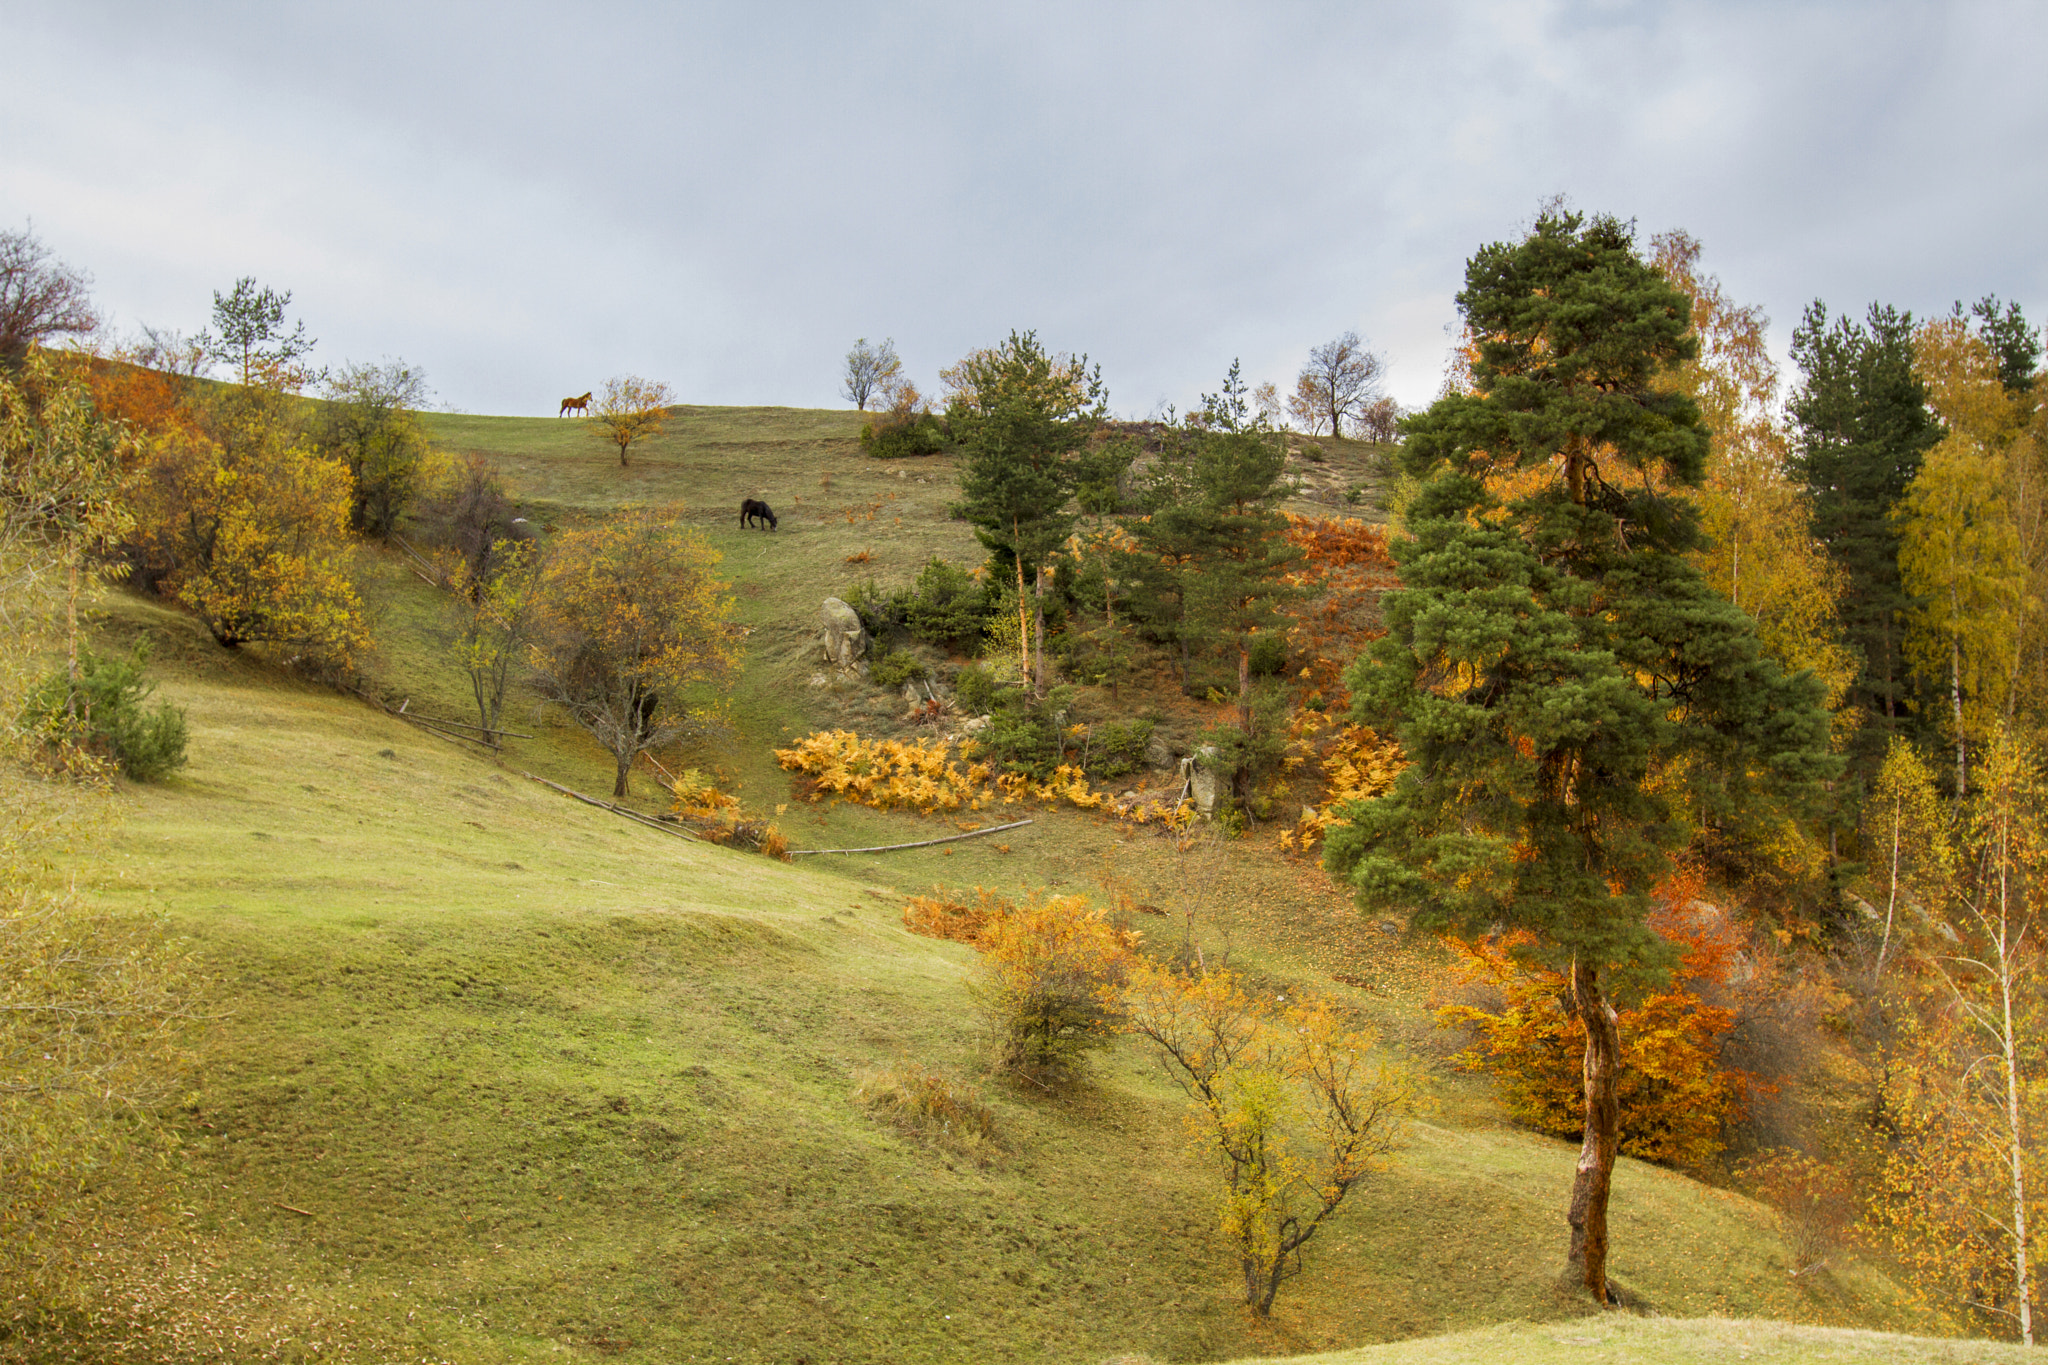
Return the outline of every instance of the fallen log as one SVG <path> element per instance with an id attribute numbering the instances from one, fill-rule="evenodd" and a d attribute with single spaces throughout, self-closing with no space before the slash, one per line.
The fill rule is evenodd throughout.
<path id="1" fill-rule="evenodd" d="M 1028 818 L 1006 824 L 960 834 L 929 840 L 875 847 L 834 849 L 790 849 L 787 854 L 791 857 L 830 854 L 851 854 L 874 853 L 927 847 L 981 837 L 1031 824 L 1032 820 Z"/>
<path id="2" fill-rule="evenodd" d="M 529 772 L 522 776 L 586 804 L 605 810 L 664 833 L 693 842 L 707 842 L 679 826 L 667 824 L 625 807 L 591 797 Z"/>

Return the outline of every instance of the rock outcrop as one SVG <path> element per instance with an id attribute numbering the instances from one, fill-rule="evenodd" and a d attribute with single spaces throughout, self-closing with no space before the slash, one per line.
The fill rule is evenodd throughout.
<path id="1" fill-rule="evenodd" d="M 849 604 L 835 597 L 824 599 L 820 614 L 822 645 L 826 662 L 843 669 L 852 669 L 868 653 L 870 641 L 858 614 Z"/>

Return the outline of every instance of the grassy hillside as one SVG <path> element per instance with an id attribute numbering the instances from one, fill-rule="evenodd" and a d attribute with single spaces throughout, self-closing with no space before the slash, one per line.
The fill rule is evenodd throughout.
<path id="1" fill-rule="evenodd" d="M 559 796 L 523 774 L 599 789 L 610 769 L 591 743 L 521 699 L 508 723 L 530 735 L 499 756 L 445 741 L 212 644 L 186 617 L 123 597 L 106 633 L 154 638 L 164 694 L 189 710 L 193 762 L 170 784 L 126 791 L 124 827 L 88 875 L 97 894 L 167 911 L 220 977 L 206 1076 L 176 1122 L 186 1145 L 176 1232 L 111 1258 L 106 1274 L 150 1359 L 196 1358 L 242 1329 L 242 1358 L 376 1360 L 1092 1361 L 1123 1353 L 1181 1361 L 1324 1350 L 1575 1313 L 1553 1290 L 1574 1148 L 1502 1127 L 1482 1091 L 1445 1077 L 1394 1170 L 1349 1204 L 1265 1325 L 1244 1317 L 1213 1244 L 1204 1166 L 1183 1145 L 1183 1102 L 1133 1044 L 1119 1046 L 1069 1095 L 987 1078 L 966 986 L 970 954 L 900 928 L 900 895 L 935 884 L 1090 890 L 1110 881 L 1159 913 L 1140 922 L 1164 946 L 1190 935 L 1270 988 L 1326 990 L 1427 1063 L 1432 1033 L 1421 1004 L 1433 950 L 1354 912 L 1310 862 L 1289 863 L 1263 842 L 1209 839 L 1188 851 L 1074 812 L 1041 812 L 1016 836 L 898 854 L 775 863 L 648 831 Z M 727 558 L 753 635 L 730 737 L 672 760 L 727 768 L 761 807 L 791 800 L 769 745 L 819 722 L 892 718 L 900 703 L 852 681 L 814 683 L 809 641 L 819 598 L 865 577 L 904 582 L 932 552 L 968 559 L 972 536 L 942 513 L 953 492 L 947 461 L 866 463 L 850 445 L 851 413 L 694 410 L 625 474 L 574 420 L 435 418 L 441 439 L 491 454 L 536 511 L 572 520 L 630 499 L 687 499 Z M 1768 1215 L 1748 1201 L 1627 1160 L 1616 1175 L 1614 1276 L 1658 1313 L 1906 1327 L 1882 1278 L 1851 1261 L 1793 1280 Z M 460 717 L 465 685 L 440 655 L 437 595 L 395 559 L 368 561 L 383 642 L 371 681 L 395 702 Z M 855 1103 L 858 1077 L 911 1060 L 983 1089 L 1002 1149 L 985 1167 L 898 1132 Z M 799 847 L 886 843 L 951 831 L 944 821 L 799 805 L 783 818 Z M 785 518 L 774 536 L 733 526 L 741 495 L 765 495 Z M 136 1291 L 134 1264 L 161 1248 L 181 1269 Z M 1765 1340 L 1756 1359 L 1814 1358 Z"/>

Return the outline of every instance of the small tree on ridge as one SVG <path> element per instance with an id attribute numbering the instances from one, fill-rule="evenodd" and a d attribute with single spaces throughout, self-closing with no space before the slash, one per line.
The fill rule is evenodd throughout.
<path id="1" fill-rule="evenodd" d="M 227 296 L 213 292 L 213 326 L 196 340 L 210 359 L 233 366 L 238 383 L 296 391 L 319 377 L 298 363 L 318 343 L 306 335 L 303 320 L 286 332 L 285 309 L 293 294 L 258 286 L 253 276 L 239 278 Z"/>
<path id="2" fill-rule="evenodd" d="M 1298 377 L 1296 391 L 1288 400 L 1288 410 L 1312 436 L 1326 432 L 1333 437 L 1342 437 L 1346 421 L 1359 424 L 1379 393 L 1384 364 L 1380 357 L 1366 349 L 1356 331 L 1348 331 L 1341 336 L 1314 349 Z"/>
<path id="3" fill-rule="evenodd" d="M 604 440 L 618 447 L 621 466 L 627 465 L 630 445 L 659 433 L 669 416 L 668 409 L 676 400 L 669 384 L 629 375 L 606 380 L 596 401 L 591 430 Z"/>
<path id="4" fill-rule="evenodd" d="M 893 345 L 893 339 L 886 339 L 878 345 L 871 345 L 863 336 L 845 356 L 842 389 L 845 397 L 856 403 L 857 409 L 865 411 L 869 400 L 877 398 L 887 399 L 894 382 L 900 378 L 902 367 Z"/>

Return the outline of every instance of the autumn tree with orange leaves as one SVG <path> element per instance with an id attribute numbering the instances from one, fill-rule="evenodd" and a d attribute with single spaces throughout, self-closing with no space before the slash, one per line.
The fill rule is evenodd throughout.
<path id="1" fill-rule="evenodd" d="M 681 508 L 627 509 L 599 524 L 564 533 L 555 541 L 538 591 L 541 621 L 531 653 L 537 689 L 603 745 L 616 759 L 614 796 L 627 796 L 630 768 L 641 753 L 706 726 L 714 708 L 705 689 L 731 675 L 739 654 L 728 621 L 734 603 L 714 571 L 720 556 L 681 523 Z"/>
<path id="2" fill-rule="evenodd" d="M 147 439 L 134 501 L 136 528 L 129 554 L 137 573 L 192 609 L 224 647 L 270 643 L 323 670 L 346 670 L 370 637 L 356 580 L 348 524 L 354 484 L 346 463 L 323 456 L 302 435 L 286 395 L 258 386 L 226 388 L 210 397 L 190 421 L 173 421 Z"/>
<path id="3" fill-rule="evenodd" d="M 1698 873 L 1684 872 L 1660 886 L 1649 926 L 1681 955 L 1669 981 L 1652 987 L 1616 1009 L 1621 1045 L 1617 1093 L 1621 1104 L 1620 1152 L 1645 1160 L 1698 1169 L 1723 1150 L 1726 1128 L 1742 1115 L 1747 1092 L 1760 1081 L 1723 1062 L 1723 1045 L 1739 1020 L 1735 1008 L 1707 998 L 1724 993 L 1741 944 L 1726 916 L 1698 899 Z M 1534 936 L 1518 931 L 1496 938 L 1450 940 L 1458 959 L 1454 977 L 1480 998 L 1451 999 L 1436 1009 L 1439 1026 L 1466 1028 L 1471 1041 L 1454 1059 L 1456 1066 L 1492 1076 L 1510 1116 L 1535 1130 L 1574 1139 L 1583 1137 L 1585 1023 L 1565 1007 L 1570 994 L 1565 975 L 1528 959 Z"/>

